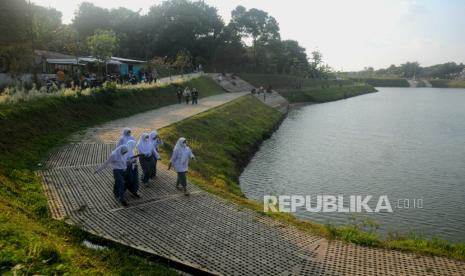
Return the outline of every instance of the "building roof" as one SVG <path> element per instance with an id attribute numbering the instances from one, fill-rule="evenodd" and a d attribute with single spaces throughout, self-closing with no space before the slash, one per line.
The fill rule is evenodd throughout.
<path id="1" fill-rule="evenodd" d="M 76 65 L 79 64 L 83 65 L 87 63 L 91 63 L 100 61 L 96 58 L 91 56 L 85 57 L 78 57 L 70 55 L 54 52 L 43 50 L 35 50 L 36 55 L 42 58 L 46 59 L 47 62 L 51 64 L 72 64 Z M 107 62 L 107 64 L 112 64 L 119 65 L 124 63 L 129 64 L 139 64 L 146 63 L 146 61 L 130 59 L 118 57 L 111 57 Z"/>
<path id="2" fill-rule="evenodd" d="M 69 59 L 73 58 L 75 59 L 76 57 L 71 55 L 54 52 L 50 51 L 42 50 L 34 50 L 35 54 L 41 57 L 48 59 Z"/>
<path id="3" fill-rule="evenodd" d="M 135 63 L 137 64 L 142 63 L 146 63 L 146 61 L 139 60 L 129 59 L 118 57 L 111 57 L 111 60 L 118 61 L 124 63 Z"/>

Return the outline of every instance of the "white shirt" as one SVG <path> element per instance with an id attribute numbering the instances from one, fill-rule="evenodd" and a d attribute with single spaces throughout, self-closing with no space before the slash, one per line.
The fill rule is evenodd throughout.
<path id="1" fill-rule="evenodd" d="M 193 158 L 195 157 L 189 147 L 185 146 L 186 147 L 182 147 L 178 148 L 174 151 L 170 160 L 174 167 L 177 172 L 186 172 L 188 171 L 188 167 L 189 159 Z"/>
<path id="2" fill-rule="evenodd" d="M 114 170 L 117 169 L 122 169 L 120 170 L 126 171 L 128 163 L 127 160 L 128 153 L 124 154 L 125 155 L 121 154 L 121 147 L 125 147 L 128 148 L 124 145 L 120 146 L 113 151 L 108 159 L 102 165 L 97 168 L 96 172 L 99 172 L 109 166 Z"/>

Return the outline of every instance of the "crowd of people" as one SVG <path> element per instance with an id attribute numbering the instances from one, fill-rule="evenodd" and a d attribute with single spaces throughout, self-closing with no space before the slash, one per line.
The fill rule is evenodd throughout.
<path id="1" fill-rule="evenodd" d="M 156 131 L 152 131 L 150 134 L 146 133 L 142 133 L 136 145 L 136 139 L 132 136 L 130 128 L 124 128 L 121 136 L 114 149 L 107 160 L 102 164 L 96 168 L 95 173 L 98 173 L 108 167 L 112 167 L 114 180 L 113 192 L 115 196 L 123 206 L 129 206 L 124 196 L 126 189 L 136 197 L 140 199 L 139 190 L 139 180 L 143 183 L 148 183 L 149 179 L 154 179 L 157 175 L 157 161 L 162 160 L 159 153 L 160 147 L 164 143 Z M 172 153 L 168 169 L 174 168 L 177 174 L 176 188 L 184 191 L 184 195 L 189 195 L 187 188 L 187 181 L 186 174 L 188 170 L 189 160 L 196 158 L 187 144 L 187 140 L 183 137 L 178 139 Z M 140 180 L 137 161 L 138 159 L 142 172 Z"/>
<path id="2" fill-rule="evenodd" d="M 192 105 L 194 105 L 198 104 L 199 91 L 195 88 L 184 87 L 184 91 L 180 86 L 177 90 L 177 97 L 179 105 L 181 102 L 182 104 L 182 99 L 184 98 L 186 104 L 190 104 L 189 103 L 191 99 Z"/>
<path id="3" fill-rule="evenodd" d="M 148 72 L 139 71 L 136 73 L 131 72 L 131 71 L 124 75 L 117 73 L 110 73 L 104 76 L 99 77 L 94 73 L 84 72 L 82 73 L 78 71 L 70 72 L 64 69 L 58 69 L 55 73 L 55 77 L 45 79 L 45 84 L 48 90 L 55 88 L 80 88 L 82 89 L 99 86 L 104 82 L 114 82 L 120 84 L 130 84 L 134 85 L 140 83 L 147 83 L 151 84 L 157 82 L 157 71 Z"/>

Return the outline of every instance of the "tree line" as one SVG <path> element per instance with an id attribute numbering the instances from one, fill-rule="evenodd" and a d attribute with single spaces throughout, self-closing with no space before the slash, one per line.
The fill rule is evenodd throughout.
<path id="1" fill-rule="evenodd" d="M 3 0 L 0 12 L 0 31 L 2 35 L 0 42 L 0 56 L 7 57 L 10 71 L 30 70 L 30 62 L 34 49 L 42 49 L 79 56 L 91 55 L 105 59 L 111 55 L 150 61 L 160 64 L 177 66 L 181 68 L 196 66 L 200 64 L 209 71 L 247 72 L 289 74 L 319 78 L 328 78 L 332 69 L 324 64 L 320 52 L 314 51 L 308 57 L 305 49 L 296 40 L 281 40 L 279 24 L 275 18 L 263 10 L 238 6 L 231 12 L 231 20 L 226 24 L 218 13 L 217 9 L 202 1 L 170 0 L 152 6 L 147 14 L 132 11 L 126 8 L 107 9 L 96 6 L 89 2 L 81 3 L 71 25 L 62 24 L 60 12 L 53 8 L 48 8 L 29 3 L 24 0 Z"/>
<path id="2" fill-rule="evenodd" d="M 387 68 L 383 68 L 376 70 L 372 67 L 367 67 L 363 70 L 358 72 L 350 72 L 348 76 L 355 77 L 367 77 L 371 78 L 373 77 L 388 78 L 392 77 L 411 78 L 416 77 L 416 78 L 439 79 L 456 79 L 465 68 L 465 65 L 462 63 L 458 64 L 454 62 L 450 62 L 429 66 L 421 67 L 419 62 L 407 62 L 398 66 L 394 65 L 391 65 Z"/>

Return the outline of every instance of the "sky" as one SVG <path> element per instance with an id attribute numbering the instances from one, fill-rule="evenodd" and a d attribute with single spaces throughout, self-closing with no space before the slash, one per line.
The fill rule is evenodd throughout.
<path id="1" fill-rule="evenodd" d="M 407 61 L 417 61 L 424 66 L 452 61 L 465 63 L 465 5 L 465 1 L 457 0 L 299 0 L 205 0 L 205 2 L 217 8 L 224 21 L 229 22 L 231 11 L 239 4 L 249 9 L 256 8 L 266 11 L 278 21 L 282 39 L 296 39 L 306 50 L 309 55 L 314 49 L 322 52 L 324 61 L 335 70 L 354 71 L 370 66 L 376 69 L 388 67 L 392 64 L 398 65 Z M 163 0 L 91 0 L 95 5 L 106 8 L 116 8 L 121 6 L 145 14 L 151 5 L 160 4 Z M 44 6 L 52 7 L 62 12 L 63 23 L 71 23 L 75 11 L 83 0 L 32 0 L 31 2 Z"/>

